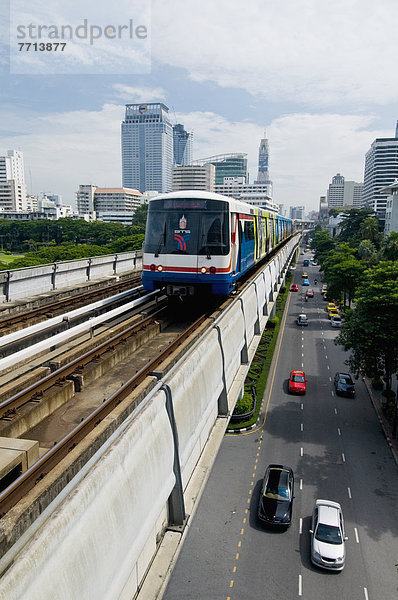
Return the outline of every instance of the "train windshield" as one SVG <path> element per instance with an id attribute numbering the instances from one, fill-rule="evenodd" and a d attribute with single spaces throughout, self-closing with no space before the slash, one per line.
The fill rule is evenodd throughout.
<path id="1" fill-rule="evenodd" d="M 228 205 L 222 202 L 211 200 L 172 200 L 152 201 L 149 209 L 146 234 L 145 239 L 144 252 L 158 254 L 214 255 L 226 255 L 229 251 L 229 236 Z"/>

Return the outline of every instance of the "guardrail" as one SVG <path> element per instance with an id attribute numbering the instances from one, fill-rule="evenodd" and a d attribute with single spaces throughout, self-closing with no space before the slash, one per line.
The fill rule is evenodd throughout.
<path id="1" fill-rule="evenodd" d="M 0 302 L 11 302 L 16 300 L 83 283 L 104 277 L 115 276 L 130 271 L 142 269 L 142 251 L 133 251 L 124 253 L 92 257 L 70 261 L 62 261 L 49 264 L 4 271 L 0 271 Z"/>

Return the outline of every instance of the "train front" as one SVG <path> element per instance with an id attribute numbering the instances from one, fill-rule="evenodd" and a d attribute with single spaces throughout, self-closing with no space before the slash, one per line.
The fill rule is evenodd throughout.
<path id="1" fill-rule="evenodd" d="M 233 287 L 231 268 L 230 221 L 228 200 L 210 193 L 186 191 L 163 195 L 149 202 L 146 232 L 144 244 L 142 282 L 145 289 L 150 291 L 164 287 L 168 296 L 191 296 L 201 293 L 215 295 L 228 295 Z"/>

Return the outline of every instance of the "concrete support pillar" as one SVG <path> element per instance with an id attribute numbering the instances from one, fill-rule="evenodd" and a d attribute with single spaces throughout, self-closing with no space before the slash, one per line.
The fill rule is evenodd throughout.
<path id="1" fill-rule="evenodd" d="M 227 390 L 226 386 L 225 367 L 225 357 L 221 338 L 221 334 L 220 327 L 216 324 L 215 329 L 217 330 L 218 338 L 222 359 L 222 365 L 223 371 L 222 373 L 223 389 L 218 399 L 218 416 L 226 416 L 228 413 Z"/>

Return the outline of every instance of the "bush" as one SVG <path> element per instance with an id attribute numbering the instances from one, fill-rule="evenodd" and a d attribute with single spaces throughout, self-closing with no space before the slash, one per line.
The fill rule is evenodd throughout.
<path id="1" fill-rule="evenodd" d="M 239 399 L 236 404 L 235 407 L 233 415 L 241 415 L 249 413 L 252 409 L 253 405 L 253 399 L 251 391 L 245 390 L 243 398 Z"/>
<path id="2" fill-rule="evenodd" d="M 275 329 L 277 326 L 279 322 L 279 320 L 277 316 L 275 318 L 271 319 L 268 320 L 267 324 L 267 328 L 270 329 Z"/>
<path id="3" fill-rule="evenodd" d="M 374 378 L 371 380 L 373 388 L 376 390 L 383 390 L 384 386 L 383 380 L 380 378 Z"/>

